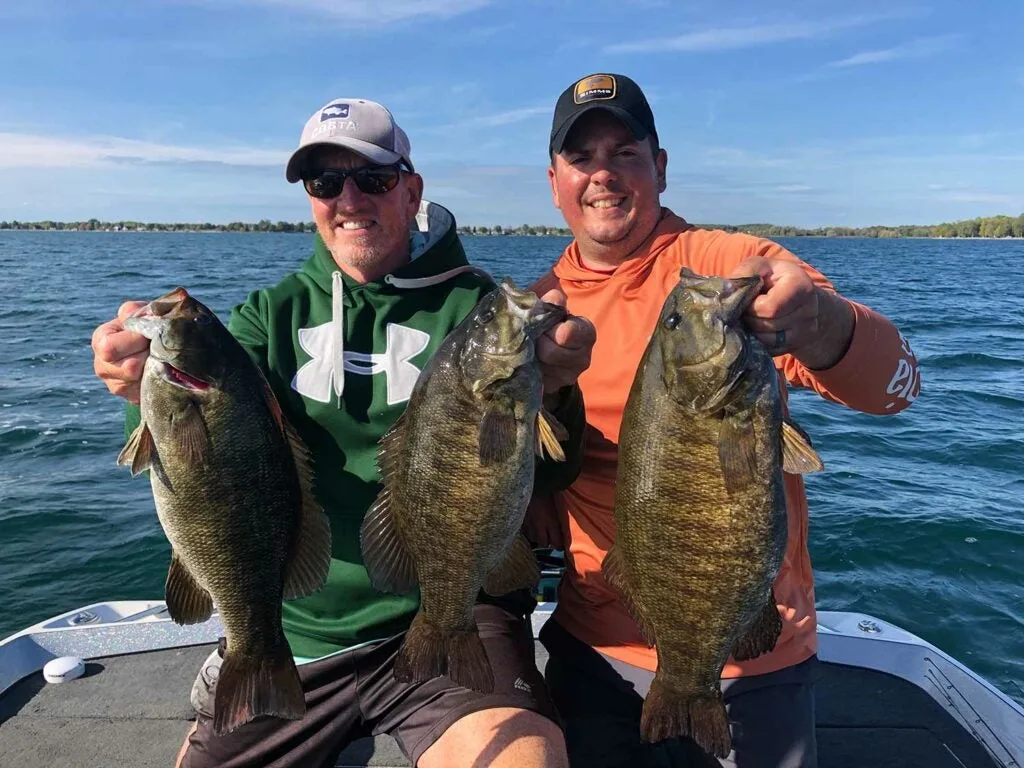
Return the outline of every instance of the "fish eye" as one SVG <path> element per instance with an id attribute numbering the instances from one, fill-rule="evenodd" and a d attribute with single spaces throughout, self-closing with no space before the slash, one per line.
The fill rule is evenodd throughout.
<path id="1" fill-rule="evenodd" d="M 192 321 L 200 325 L 205 326 L 211 324 L 211 319 L 207 316 L 203 314 L 199 314 L 194 317 Z"/>
<path id="2" fill-rule="evenodd" d="M 665 327 L 670 330 L 674 330 L 678 326 L 682 319 L 680 313 L 672 313 L 664 322 Z"/>
<path id="3" fill-rule="evenodd" d="M 493 308 L 488 308 L 483 310 L 478 317 L 479 322 L 486 324 L 493 320 L 495 316 L 495 312 Z"/>

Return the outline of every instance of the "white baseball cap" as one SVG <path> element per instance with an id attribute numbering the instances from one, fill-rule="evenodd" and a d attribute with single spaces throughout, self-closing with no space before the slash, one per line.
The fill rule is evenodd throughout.
<path id="1" fill-rule="evenodd" d="M 403 161 L 410 171 L 414 171 L 410 156 L 410 144 L 406 133 L 398 126 L 389 110 L 378 103 L 362 99 L 339 98 L 333 100 L 315 112 L 304 126 L 298 146 L 289 159 L 286 170 L 286 178 L 291 184 L 301 180 L 309 153 L 319 145 L 338 146 L 352 151 L 375 163 L 389 165 Z"/>

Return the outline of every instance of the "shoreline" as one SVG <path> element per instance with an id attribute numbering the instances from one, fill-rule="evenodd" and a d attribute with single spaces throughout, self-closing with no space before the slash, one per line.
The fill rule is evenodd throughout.
<path id="1" fill-rule="evenodd" d="M 296 229 L 286 230 L 258 229 L 235 229 L 219 228 L 197 229 L 155 228 L 154 229 L 76 228 L 5 227 L 0 229 L 0 235 L 4 232 L 20 232 L 98 234 L 282 234 L 294 235 L 314 234 L 315 230 Z M 768 239 L 855 239 L 878 240 L 982 240 L 1015 241 L 1024 240 L 1024 236 L 953 236 L 888 234 L 884 235 L 862 234 L 820 234 L 814 233 L 772 234 L 747 233 Z M 554 232 L 532 233 L 509 231 L 499 232 L 460 232 L 459 237 L 532 237 L 571 238 L 571 234 Z M 746 233 L 744 229 L 731 228 L 727 230 L 736 233 Z M 719 227 L 705 227 L 709 229 L 722 229 Z"/>

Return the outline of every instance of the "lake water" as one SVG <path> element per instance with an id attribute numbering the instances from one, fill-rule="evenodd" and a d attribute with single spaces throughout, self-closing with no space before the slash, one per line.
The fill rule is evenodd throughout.
<path id="1" fill-rule="evenodd" d="M 843 294 L 890 316 L 908 339 L 922 363 L 923 393 L 910 409 L 891 418 L 857 414 L 803 392 L 795 392 L 791 406 L 796 420 L 810 433 L 828 469 L 807 479 L 811 511 L 811 546 L 820 609 L 864 611 L 894 622 L 949 652 L 1024 703 L 1024 675 L 1024 283 L 1014 270 L 1024 259 L 1024 241 L 939 240 L 783 239 L 782 243 L 828 275 Z M 129 298 L 152 298 L 181 283 L 222 316 L 251 289 L 274 282 L 308 256 L 310 235 L 29 232 L 0 232 L 0 489 L 0 638 L 34 622 L 90 602 L 113 599 L 162 599 L 170 548 L 156 519 L 148 483 L 114 464 L 123 442 L 122 406 L 92 374 L 90 332 Z M 521 284 L 539 275 L 567 244 L 565 238 L 469 237 L 464 239 L 471 259 L 498 275 L 509 274 Z"/>

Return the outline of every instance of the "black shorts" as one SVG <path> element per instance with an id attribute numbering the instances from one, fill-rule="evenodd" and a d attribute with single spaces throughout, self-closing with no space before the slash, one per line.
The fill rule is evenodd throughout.
<path id="1" fill-rule="evenodd" d="M 189 747 L 182 762 L 183 768 L 233 768 L 243 766 L 333 766 L 344 748 L 358 738 L 386 733 L 392 736 L 413 764 L 455 721 L 474 712 L 497 707 L 513 707 L 536 712 L 558 722 L 546 685 L 535 664 L 532 631 L 529 618 L 494 605 L 480 604 L 474 610 L 478 629 L 494 674 L 494 692 L 483 694 L 458 686 L 445 676 L 422 683 L 400 683 L 394 679 L 393 664 L 405 634 L 299 666 L 308 713 L 299 721 L 262 717 L 218 738 L 212 731 L 212 712 L 199 709 L 197 730 L 189 736 Z"/>
<path id="2" fill-rule="evenodd" d="M 816 655 L 794 666 L 764 675 L 722 680 L 722 687 L 734 748 L 728 757 L 717 761 L 688 738 L 669 739 L 652 744 L 640 740 L 640 720 L 644 699 L 655 673 L 607 657 L 569 633 L 557 621 L 548 620 L 539 635 L 550 656 L 546 668 L 546 679 L 563 721 L 570 766 L 574 768 L 750 768 L 814 768 L 817 764 L 813 690 L 819 664 Z"/>

